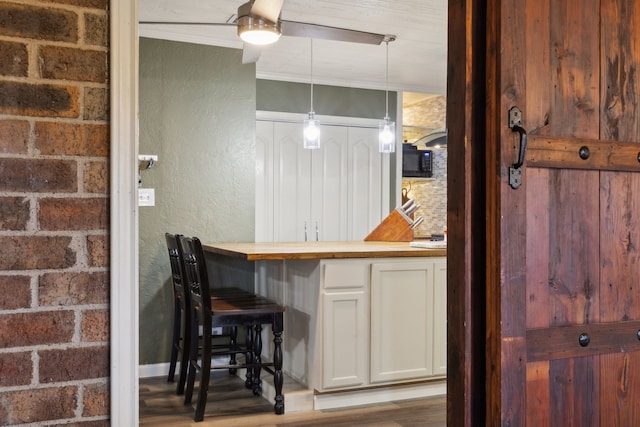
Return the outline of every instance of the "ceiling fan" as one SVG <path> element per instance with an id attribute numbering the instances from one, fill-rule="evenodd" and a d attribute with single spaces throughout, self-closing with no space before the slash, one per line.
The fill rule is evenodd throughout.
<path id="1" fill-rule="evenodd" d="M 395 36 L 360 31 L 315 24 L 281 20 L 280 16 L 284 0 L 251 0 L 239 6 L 236 19 L 223 23 L 201 22 L 140 21 L 140 24 L 201 25 L 226 26 L 236 26 L 239 37 L 244 41 L 243 52 L 243 63 L 255 63 L 260 57 L 262 46 L 277 41 L 280 35 L 287 36 L 312 38 L 369 44 L 378 44 L 395 40 Z"/>

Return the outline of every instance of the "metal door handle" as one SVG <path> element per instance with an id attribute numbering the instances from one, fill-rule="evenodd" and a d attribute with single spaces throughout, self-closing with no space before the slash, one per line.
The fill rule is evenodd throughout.
<path id="1" fill-rule="evenodd" d="M 518 159 L 509 169 L 509 184 L 513 189 L 517 189 L 521 185 L 522 179 L 522 172 L 520 168 L 524 165 L 527 140 L 527 135 L 526 131 L 522 126 L 522 112 L 518 107 L 514 106 L 509 111 L 509 127 L 513 132 L 517 132 L 520 137 L 520 144 L 519 148 Z"/>

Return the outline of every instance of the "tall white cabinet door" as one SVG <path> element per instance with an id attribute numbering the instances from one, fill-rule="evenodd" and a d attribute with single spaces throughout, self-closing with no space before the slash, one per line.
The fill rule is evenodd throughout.
<path id="1" fill-rule="evenodd" d="M 433 262 L 401 262 L 393 263 L 376 263 L 372 264 L 371 287 L 371 351 L 370 382 L 376 383 L 415 379 L 431 376 L 433 369 Z"/>
<path id="2" fill-rule="evenodd" d="M 310 220 L 311 200 L 311 150 L 304 149 L 302 143 L 302 123 L 292 123 L 274 122 L 274 152 L 273 165 L 274 169 L 273 216 L 274 240 L 283 242 L 290 241 L 304 241 L 305 237 L 310 238 L 311 229 Z"/>
<path id="3" fill-rule="evenodd" d="M 274 164 L 273 160 L 274 128 L 274 123 L 270 121 L 256 121 L 256 186 L 255 238 L 256 242 L 270 242 L 274 241 L 274 199 L 273 195 L 274 189 Z"/>
<path id="4" fill-rule="evenodd" d="M 366 304 L 364 291 L 354 291 L 350 292 L 323 293 L 323 365 L 322 384 L 324 389 L 344 387 L 354 387 L 364 385 L 367 380 L 367 366 L 366 351 L 367 347 Z"/>
<path id="5" fill-rule="evenodd" d="M 345 240 L 363 240 L 374 228 L 378 226 L 388 212 L 383 212 L 383 200 L 388 200 L 389 176 L 388 168 L 383 168 L 383 154 L 379 153 L 377 141 L 378 135 L 378 129 L 353 127 L 348 127 L 348 175 L 349 181 L 347 186 L 348 222 L 349 229 Z"/>
<path id="6" fill-rule="evenodd" d="M 446 259 L 442 259 L 434 262 L 434 306 L 433 310 L 434 324 L 433 363 L 433 375 L 445 375 L 447 370 L 447 306 L 446 302 L 447 286 L 447 268 Z"/>
<path id="7" fill-rule="evenodd" d="M 334 126 L 321 126 L 321 149 L 312 150 L 311 177 L 311 235 L 309 240 L 332 241 L 343 241 L 348 239 L 347 230 L 348 171 L 347 167 L 348 145 L 348 132 L 346 127 Z"/>

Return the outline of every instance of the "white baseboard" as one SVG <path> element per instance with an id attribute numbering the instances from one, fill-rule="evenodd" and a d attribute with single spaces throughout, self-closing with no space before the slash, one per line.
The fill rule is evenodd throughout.
<path id="1" fill-rule="evenodd" d="M 139 373 L 139 378 L 145 378 L 167 376 L 169 371 L 169 367 L 170 363 L 166 362 L 168 363 L 163 363 L 143 365 L 139 365 L 138 369 Z M 176 375 L 178 375 L 180 367 L 180 363 L 178 361 L 176 369 Z"/>
<path id="2" fill-rule="evenodd" d="M 380 403 L 446 395 L 446 379 L 432 382 L 363 390 L 339 392 L 314 395 L 314 391 L 309 389 L 290 391 L 284 389 L 285 399 L 285 413 L 344 408 Z M 139 365 L 139 377 L 143 378 L 168 376 L 169 363 Z M 275 391 L 270 377 L 266 375 L 263 379 L 263 397 L 272 402 L 274 401 Z M 239 369 L 237 374 L 240 378 L 244 378 L 244 369 Z M 175 372 L 179 373 L 179 361 Z"/>
<path id="3" fill-rule="evenodd" d="M 366 405 L 380 403 L 446 395 L 446 380 L 443 380 L 426 383 L 414 384 L 384 388 L 342 392 L 323 394 L 314 395 L 314 410 L 320 410 L 333 409 Z"/>

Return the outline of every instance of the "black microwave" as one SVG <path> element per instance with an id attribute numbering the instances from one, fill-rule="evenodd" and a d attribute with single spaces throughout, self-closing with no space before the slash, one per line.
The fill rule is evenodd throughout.
<path id="1" fill-rule="evenodd" d="M 402 177 L 428 178 L 433 176 L 433 151 L 429 150 L 418 150 L 413 144 L 403 144 L 402 164 L 403 166 Z"/>

